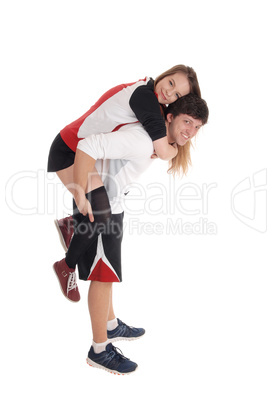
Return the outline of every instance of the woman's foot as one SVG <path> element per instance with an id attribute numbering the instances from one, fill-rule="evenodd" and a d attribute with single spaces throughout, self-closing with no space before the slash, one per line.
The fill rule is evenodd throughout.
<path id="1" fill-rule="evenodd" d="M 60 286 L 63 293 L 66 298 L 73 302 L 77 302 L 80 300 L 80 296 L 78 288 L 76 281 L 76 276 L 75 269 L 70 269 L 66 263 L 65 259 L 61 259 L 63 260 L 56 262 L 53 266 L 53 268 L 56 274 L 59 281 Z"/>
<path id="2" fill-rule="evenodd" d="M 74 224 L 72 215 L 67 217 L 59 220 L 54 221 L 59 234 L 60 240 L 65 252 L 67 252 L 70 243 L 73 235 L 74 233 Z"/>

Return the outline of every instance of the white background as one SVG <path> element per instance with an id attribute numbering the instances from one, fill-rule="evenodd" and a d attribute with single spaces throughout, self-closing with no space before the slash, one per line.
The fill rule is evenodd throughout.
<path id="1" fill-rule="evenodd" d="M 6 188 L 6 201 L 2 189 L 1 292 L 1 337 L 2 393 L 6 402 L 19 400 L 38 401 L 57 400 L 144 401 L 162 399 L 190 402 L 271 401 L 272 348 L 271 301 L 271 210 L 265 207 L 271 205 L 271 21 L 268 1 L 178 1 L 168 2 L 139 0 L 133 4 L 128 1 L 28 1 L 3 2 L 1 11 L 1 188 Z M 61 294 L 51 264 L 64 257 L 52 220 L 69 212 L 70 200 L 54 176 L 45 174 L 49 146 L 59 130 L 82 114 L 108 89 L 120 83 L 131 82 L 148 75 L 154 77 L 176 64 L 191 65 L 197 72 L 203 96 L 210 108 L 210 121 L 198 136 L 192 157 L 194 166 L 186 178 L 173 180 L 165 173 L 167 165 L 157 160 L 140 181 L 150 202 L 156 191 L 156 183 L 163 185 L 173 207 L 163 214 L 151 215 L 149 210 L 135 217 L 143 223 L 150 223 L 139 231 L 128 224 L 134 216 L 127 214 L 123 250 L 123 283 L 114 286 L 116 314 L 128 324 L 146 327 L 146 336 L 139 342 L 119 344 L 124 354 L 139 364 L 139 370 L 131 376 L 119 377 L 88 367 L 85 360 L 92 338 L 86 300 L 88 283 L 79 282 L 82 299 L 78 304 L 69 303 Z M 168 219 L 187 223 L 194 233 L 175 233 L 148 233 L 158 221 L 165 226 Z M 191 201 L 180 199 L 179 208 L 174 195 L 185 184 L 190 185 Z M 209 234 L 196 225 L 205 220 L 216 228 L 216 234 Z M 153 205 L 153 212 L 168 204 L 161 196 Z M 213 186 L 207 197 L 201 192 L 205 186 Z M 143 205 L 143 200 L 131 201 L 134 209 Z M 58 208 L 66 199 L 66 211 Z"/>

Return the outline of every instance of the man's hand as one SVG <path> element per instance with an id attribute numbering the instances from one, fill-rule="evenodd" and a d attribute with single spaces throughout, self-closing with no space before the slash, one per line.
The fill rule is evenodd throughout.
<path id="1" fill-rule="evenodd" d="M 75 201 L 78 209 L 80 213 L 84 215 L 84 216 L 88 215 L 89 217 L 90 222 L 94 222 L 94 218 L 90 202 L 87 200 L 85 196 L 83 197 L 77 196 L 79 197 L 75 197 Z"/>

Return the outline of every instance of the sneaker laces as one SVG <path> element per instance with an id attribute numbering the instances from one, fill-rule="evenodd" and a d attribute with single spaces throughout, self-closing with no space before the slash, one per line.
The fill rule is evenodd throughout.
<path id="1" fill-rule="evenodd" d="M 122 329 L 123 329 L 124 333 L 129 333 L 129 334 L 133 332 L 134 328 L 133 326 L 128 326 L 128 325 L 124 323 L 119 319 L 119 324 Z"/>
<path id="2" fill-rule="evenodd" d="M 111 357 L 117 357 L 118 359 L 131 360 L 129 359 L 123 355 L 123 353 L 119 348 L 112 345 L 112 351 L 109 353 L 113 356 Z"/>
<path id="3" fill-rule="evenodd" d="M 73 273 L 69 273 L 69 276 L 67 284 L 67 294 L 74 289 L 78 288 L 77 287 L 76 278 L 76 274 L 74 271 Z"/>

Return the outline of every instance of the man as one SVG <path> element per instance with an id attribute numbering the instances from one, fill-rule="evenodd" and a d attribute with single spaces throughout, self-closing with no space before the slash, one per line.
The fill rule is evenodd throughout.
<path id="1" fill-rule="evenodd" d="M 90 365 L 120 374 L 128 374 L 136 370 L 137 364 L 124 357 L 113 347 L 111 342 L 121 339 L 135 339 L 141 337 L 145 331 L 140 328 L 129 327 L 116 318 L 114 312 L 112 304 L 112 282 L 121 282 L 121 246 L 123 213 L 120 198 L 123 189 L 145 170 L 152 162 L 153 146 L 152 141 L 140 123 L 135 123 L 116 132 L 104 134 L 92 135 L 79 142 L 76 154 L 74 168 L 75 204 L 76 230 L 65 259 L 53 264 L 65 296 L 75 301 L 79 294 L 75 279 L 74 270 L 68 267 L 78 266 L 80 280 L 91 280 L 88 298 L 88 302 L 92 325 L 93 335 L 93 343 L 88 355 L 87 361 Z M 183 97 L 168 107 L 165 113 L 165 120 L 168 142 L 179 146 L 179 151 L 186 147 L 202 126 L 208 122 L 208 109 L 205 101 L 194 95 L 190 94 Z M 96 187 L 96 178 L 88 175 L 95 168 L 99 171 L 109 196 L 110 204 L 101 208 L 99 194 L 105 187 Z M 100 214 L 94 213 L 98 204 Z M 108 213 L 111 207 L 112 214 Z M 177 158 L 178 163 L 182 162 Z"/>

